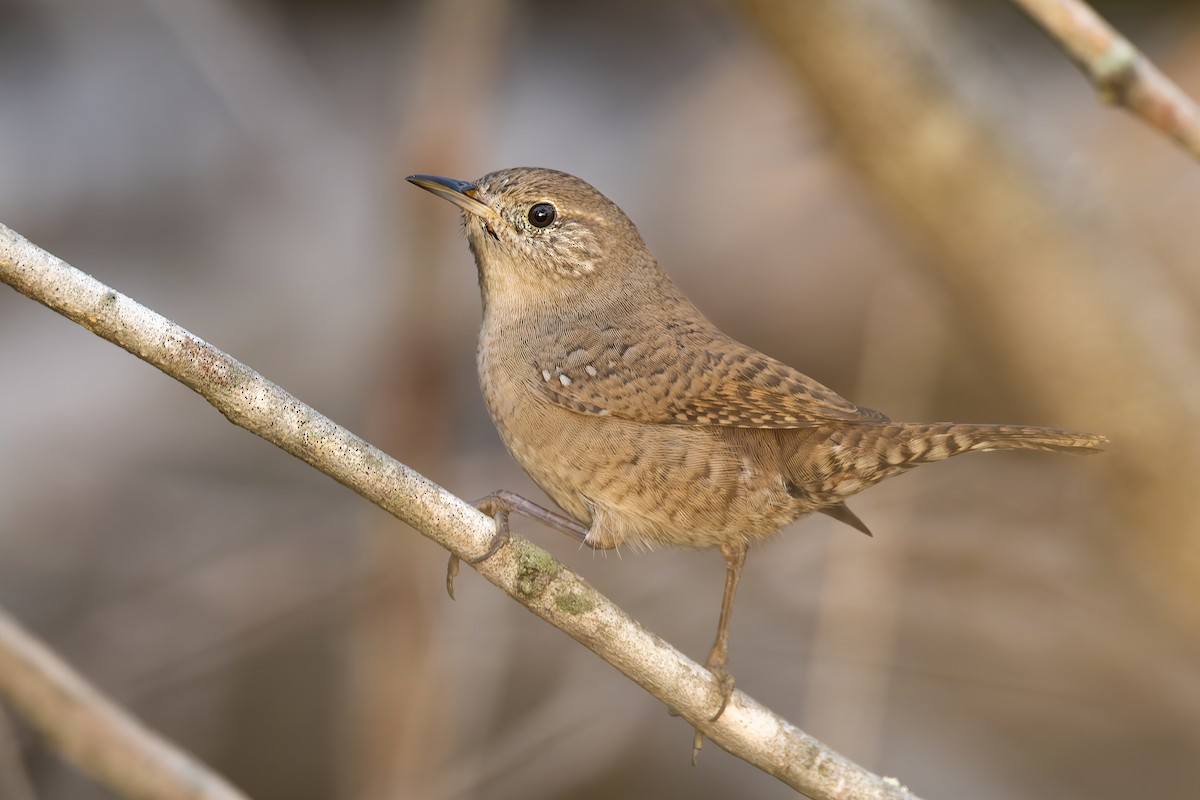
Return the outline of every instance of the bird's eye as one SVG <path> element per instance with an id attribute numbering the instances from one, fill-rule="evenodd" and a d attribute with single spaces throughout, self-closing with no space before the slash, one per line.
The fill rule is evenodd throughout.
<path id="1" fill-rule="evenodd" d="M 555 208 L 552 204 L 543 202 L 533 205 L 528 212 L 528 222 L 536 228 L 545 228 L 554 222 L 557 213 Z"/>

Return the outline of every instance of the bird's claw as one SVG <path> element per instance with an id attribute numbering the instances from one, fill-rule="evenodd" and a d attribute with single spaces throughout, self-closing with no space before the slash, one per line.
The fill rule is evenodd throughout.
<path id="1" fill-rule="evenodd" d="M 454 587 L 454 581 L 460 570 L 461 559 L 456 555 L 451 553 L 448 560 L 446 576 L 446 589 L 450 598 L 455 600 Z"/>
<path id="2" fill-rule="evenodd" d="M 735 680 L 723 661 L 717 661 L 711 657 L 706 667 L 713 675 L 717 682 L 721 697 L 720 705 L 714 715 L 709 718 L 709 722 L 715 722 L 722 716 L 730 701 L 735 688 Z M 698 756 L 703 746 L 704 736 L 697 727 L 694 735 L 692 761 L 693 766 L 697 765 Z"/>
<path id="3" fill-rule="evenodd" d="M 716 679 L 721 693 L 721 702 L 715 714 L 710 718 L 710 722 L 716 722 L 724 713 L 735 689 L 735 680 L 723 664 L 718 665 L 714 664 L 707 667 Z"/>
<path id="4" fill-rule="evenodd" d="M 509 525 L 509 509 L 503 506 L 491 495 L 473 504 L 481 511 L 495 519 L 497 529 L 486 552 L 478 558 L 468 559 L 467 563 L 473 565 L 481 563 L 491 558 L 511 537 Z M 455 599 L 454 590 L 454 581 L 459 572 L 462 559 L 458 555 L 451 553 L 448 560 L 446 578 L 446 589 L 451 599 Z"/>

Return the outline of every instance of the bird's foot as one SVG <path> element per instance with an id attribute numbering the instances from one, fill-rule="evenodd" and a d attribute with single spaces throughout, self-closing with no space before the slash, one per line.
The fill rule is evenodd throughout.
<path id="1" fill-rule="evenodd" d="M 509 514 L 512 509 L 498 494 L 492 494 L 478 500 L 473 505 L 482 512 L 492 517 L 496 523 L 496 531 L 486 552 L 480 557 L 468 560 L 469 565 L 479 564 L 491 558 L 511 537 L 509 522 Z M 461 561 L 460 557 L 452 552 L 447 563 L 446 586 L 449 596 L 454 600 L 454 581 L 459 572 Z"/>
<path id="2" fill-rule="evenodd" d="M 537 520 L 550 527 L 565 533 L 582 542 L 587 543 L 588 528 L 575 520 L 544 508 L 510 491 L 500 490 L 475 501 L 474 506 L 497 521 L 497 531 L 486 553 L 482 556 L 467 563 L 478 564 L 492 557 L 510 538 L 508 521 L 510 513 L 516 513 Z M 459 571 L 460 559 L 452 553 L 447 568 L 447 590 L 453 600 L 454 594 L 454 580 Z"/>
<path id="3" fill-rule="evenodd" d="M 732 674 L 727 670 L 727 653 L 721 654 L 715 652 L 710 654 L 705 666 L 713 675 L 716 679 L 721 696 L 721 702 L 715 714 L 710 718 L 709 722 L 715 722 L 721 717 L 726 709 L 735 689 L 735 680 Z M 696 729 L 694 735 L 692 760 L 693 766 L 697 764 L 698 756 L 703 746 L 704 737 L 700 730 Z"/>
<path id="4" fill-rule="evenodd" d="M 705 665 L 716 679 L 721 693 L 721 702 L 716 712 L 709 720 L 713 722 L 717 721 L 724 713 L 735 689 L 735 680 L 733 676 L 728 670 L 723 659 L 720 663 L 709 663 Z"/>

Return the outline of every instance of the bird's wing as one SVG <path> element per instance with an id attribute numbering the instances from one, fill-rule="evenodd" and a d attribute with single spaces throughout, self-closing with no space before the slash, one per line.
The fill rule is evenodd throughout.
<path id="1" fill-rule="evenodd" d="M 810 427 L 831 422 L 887 422 L 882 413 L 854 405 L 825 386 L 782 363 L 733 340 L 708 325 L 666 323 L 652 334 L 639 336 L 635 330 L 615 337 L 616 329 L 601 325 L 592 331 L 576 328 L 569 340 L 561 340 L 535 364 L 535 379 L 540 391 L 554 403 L 582 414 L 618 417 L 646 423 L 781 429 Z"/>

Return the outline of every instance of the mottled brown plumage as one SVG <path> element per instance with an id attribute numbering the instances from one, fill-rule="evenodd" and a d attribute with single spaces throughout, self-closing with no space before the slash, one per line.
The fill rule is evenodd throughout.
<path id="1" fill-rule="evenodd" d="M 1027 449 L 1087 452 L 1099 449 L 1105 437 L 1041 428 L 988 425 L 894 423 L 878 412 L 856 406 L 818 382 L 722 333 L 686 298 L 659 267 L 633 224 L 617 206 L 579 178 L 548 169 L 520 168 L 494 172 L 471 184 L 432 176 L 412 176 L 409 180 L 463 208 L 468 241 L 476 260 L 484 303 L 477 358 L 483 395 L 505 445 L 530 476 L 577 524 L 547 516 L 526 501 L 521 508 L 597 547 L 676 545 L 720 548 L 727 561 L 727 582 L 717 640 L 707 662 L 722 684 L 721 713 L 734 686 L 726 667 L 729 614 L 746 549 L 804 514 L 818 510 L 868 532 L 842 501 L 871 485 L 914 466 L 974 450 Z M 515 510 L 501 497 L 490 498 L 491 511 Z"/>

